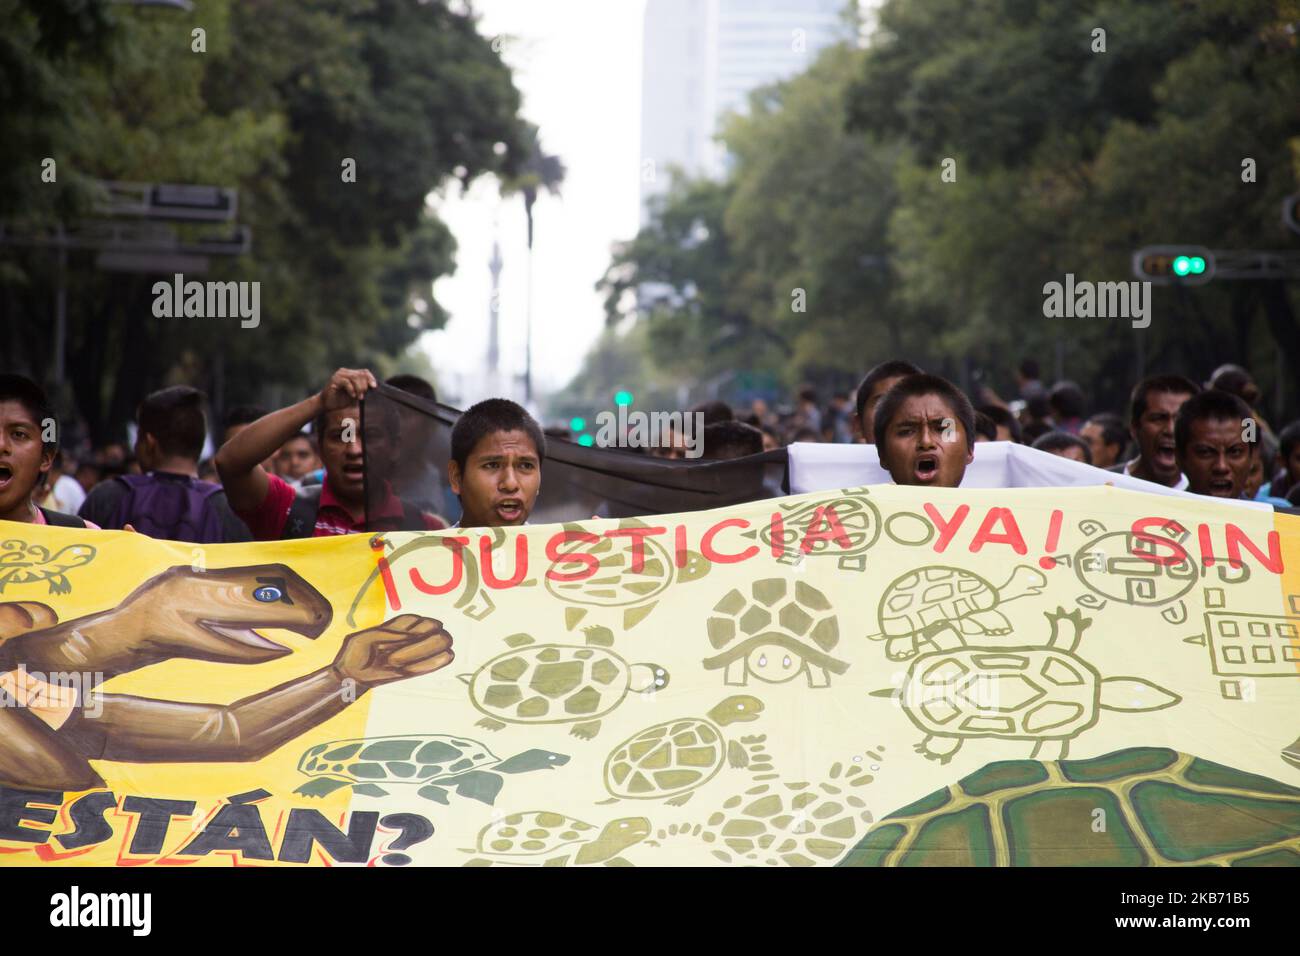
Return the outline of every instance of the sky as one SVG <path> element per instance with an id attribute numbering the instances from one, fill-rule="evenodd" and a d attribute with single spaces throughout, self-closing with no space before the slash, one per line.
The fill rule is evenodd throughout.
<path id="1" fill-rule="evenodd" d="M 633 238 L 639 225 L 641 35 L 645 0 L 475 0 L 482 35 L 502 38 L 501 52 L 522 95 L 522 116 L 539 126 L 543 149 L 562 158 L 568 172 L 559 199 L 543 194 L 535 205 L 533 343 L 534 394 L 557 390 L 571 379 L 604 323 L 603 300 L 594 287 L 610 261 L 612 242 Z M 489 262 L 494 238 L 500 241 L 503 262 L 500 299 L 501 369 L 505 375 L 523 373 L 526 287 L 526 222 L 521 197 L 500 198 L 495 177 L 480 177 L 463 196 L 458 187 L 432 197 L 431 204 L 457 239 L 456 271 L 434 283 L 434 297 L 452 315 L 445 329 L 423 335 L 418 345 L 430 355 L 442 395 L 462 408 L 492 393 L 521 396 L 507 386 L 494 389 L 484 378 L 490 294 Z"/>

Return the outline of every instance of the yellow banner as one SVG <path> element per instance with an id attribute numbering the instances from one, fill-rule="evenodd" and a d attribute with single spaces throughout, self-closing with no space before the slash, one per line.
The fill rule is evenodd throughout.
<path id="1" fill-rule="evenodd" d="M 1300 864 L 1300 523 L 1290 516 L 1103 488 L 955 491 L 872 487 L 778 499 L 713 512 L 491 531 L 372 535 L 250 545 L 188 546 L 133 535 L 0 525 L 0 863 L 15 865 L 185 866 L 616 865 L 987 865 Z"/>

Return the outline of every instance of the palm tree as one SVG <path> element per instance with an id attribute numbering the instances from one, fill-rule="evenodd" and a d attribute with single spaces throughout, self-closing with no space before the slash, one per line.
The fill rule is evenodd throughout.
<path id="1" fill-rule="evenodd" d="M 518 174 L 503 182 L 502 195 L 522 194 L 527 220 L 527 246 L 526 351 L 524 380 L 525 404 L 532 401 L 531 358 L 533 286 L 533 249 L 534 225 L 533 208 L 541 189 L 557 197 L 566 174 L 565 166 L 558 156 L 545 153 L 541 144 L 538 126 L 529 123 L 524 138 L 525 157 L 519 168 Z"/>

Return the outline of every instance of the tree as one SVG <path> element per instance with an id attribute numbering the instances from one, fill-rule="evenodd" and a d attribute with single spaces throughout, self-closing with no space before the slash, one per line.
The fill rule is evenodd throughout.
<path id="1" fill-rule="evenodd" d="M 402 352 L 423 330 L 441 327 L 447 316 L 432 298 L 430 283 L 454 267 L 454 240 L 426 206 L 427 195 L 451 179 L 465 184 L 485 172 L 514 175 L 523 139 L 518 96 L 509 72 L 469 14 L 454 13 L 443 0 L 420 4 L 391 0 L 331 0 L 305 5 L 252 0 L 208 0 L 203 7 L 206 53 L 192 52 L 189 22 L 168 11 L 114 7 L 107 60 L 77 59 L 61 66 L 60 82 L 73 92 L 60 99 L 64 112 L 32 117 L 48 140 L 62 142 L 60 189 L 65 166 L 87 179 L 205 183 L 239 188 L 241 222 L 253 228 L 253 252 L 239 259 L 214 262 L 209 279 L 260 282 L 262 322 L 255 330 L 228 321 L 157 319 L 151 311 L 153 275 L 99 272 L 89 252 L 70 256 L 68 276 L 70 370 L 77 407 L 98 441 L 118 434 L 143 393 L 179 378 L 240 401 L 310 389 L 337 364 L 367 365 Z M 8 360 L 41 374 L 54 345 L 48 320 L 55 279 L 48 253 L 6 250 L 7 271 L 0 272 L 0 306 L 17 347 Z M 105 0 L 49 0 L 70 9 L 106 11 Z M 28 13 L 23 27 L 42 44 L 46 22 Z M 7 197 L 7 208 L 33 208 L 34 200 Z M 6 128 L 26 120 L 9 110 L 0 119 Z"/>
<path id="2" fill-rule="evenodd" d="M 731 157 L 730 174 L 723 183 L 673 177 L 668 192 L 651 204 L 649 221 L 634 240 L 619 246 L 599 287 L 605 292 L 607 316 L 614 322 L 633 312 L 648 325 L 659 362 L 671 361 L 703 380 L 715 380 L 735 369 L 772 373 L 788 387 L 807 378 L 837 388 L 856 381 L 865 366 L 906 349 L 924 353 L 930 347 L 926 315 L 897 301 L 897 280 L 889 264 L 888 226 L 898 198 L 893 172 L 903 146 L 894 138 L 865 138 L 848 132 L 845 93 L 861 69 L 862 51 L 844 43 L 824 50 L 806 73 L 751 95 L 748 115 L 731 117 L 721 135 Z"/>
<path id="3" fill-rule="evenodd" d="M 1296 248 L 1277 222 L 1279 201 L 1300 184 L 1300 67 L 1297 0 L 1204 0 L 1198 3 L 1142 4 L 1111 0 L 889 0 L 878 8 L 878 28 L 864 51 L 840 45 L 823 51 L 805 73 L 752 95 L 748 115 L 731 119 L 721 134 L 732 160 L 725 182 L 677 183 L 637 238 L 617 249 L 602 284 L 611 321 L 635 312 L 663 355 L 674 354 L 702 381 L 736 368 L 777 371 L 787 386 L 807 378 L 824 385 L 848 383 L 881 358 L 901 356 L 972 386 L 977 371 L 1006 386 L 1021 355 L 1059 360 L 1065 372 L 1091 389 L 1099 407 L 1120 408 L 1138 373 L 1171 369 L 1202 377 L 1223 360 L 1254 365 L 1266 390 L 1275 353 L 1300 363 L 1300 328 L 1295 319 L 1294 284 L 1217 281 L 1197 290 L 1155 289 L 1151 328 L 1136 331 L 1123 319 L 1047 319 L 1043 309 L 1045 282 L 1064 280 L 1129 281 L 1133 250 L 1151 243 L 1186 242 L 1224 249 Z M 1243 158 L 1255 160 L 1255 180 L 1242 181 Z M 1106 52 L 1093 49 L 1098 26 L 1106 30 Z"/>
<path id="4" fill-rule="evenodd" d="M 1042 285 L 1072 272 L 1078 279 L 1129 280 L 1132 250 L 1154 242 L 1188 242 L 1229 249 L 1278 247 L 1277 204 L 1297 183 L 1289 158 L 1300 93 L 1295 31 L 1296 5 L 1288 0 L 1218 0 L 1195 4 L 1135 4 L 1097 0 L 1000 0 L 974 5 L 948 0 L 924 4 L 893 0 L 880 8 L 879 27 L 850 96 L 854 127 L 864 136 L 899 135 L 912 147 L 898 174 L 901 197 L 890 235 L 907 300 L 945 313 L 944 351 L 967 355 L 972 363 L 1008 366 L 1007 356 L 1048 353 L 1068 357 L 1068 375 L 1091 384 L 1099 404 L 1118 406 L 1141 366 L 1203 374 L 1228 357 L 1248 361 L 1272 344 L 1253 335 L 1262 288 L 1250 283 L 1216 283 L 1199 291 L 1155 290 L 1154 325 L 1143 333 L 1116 326 L 1116 320 L 1049 320 L 1042 318 Z M 1275 302 L 1272 339 L 1297 360 L 1285 316 Z M 1256 183 L 1242 183 L 1241 160 L 1254 156 L 1261 172 Z M 1101 25 L 1107 30 L 1107 52 L 1092 52 L 1092 30 Z M 938 173 L 943 159 L 956 159 L 957 182 L 944 182 Z"/>

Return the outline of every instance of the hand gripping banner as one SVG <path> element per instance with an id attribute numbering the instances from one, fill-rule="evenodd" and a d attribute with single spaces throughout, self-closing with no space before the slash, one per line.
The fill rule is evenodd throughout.
<path id="1" fill-rule="evenodd" d="M 759 866 L 1300 864 L 1300 523 L 1293 516 L 1106 488 L 935 491 L 874 486 L 735 504 L 715 510 L 492 531 L 402 532 L 251 545 L 192 547 L 125 534 L 6 524 L 0 545 L 0 864 L 32 866 Z"/>

